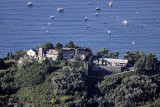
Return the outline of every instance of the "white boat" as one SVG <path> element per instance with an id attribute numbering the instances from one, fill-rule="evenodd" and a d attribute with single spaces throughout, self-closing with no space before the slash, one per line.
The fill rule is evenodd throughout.
<path id="1" fill-rule="evenodd" d="M 137 9 L 136 13 L 138 16 L 139 11 Z"/>
<path id="2" fill-rule="evenodd" d="M 109 6 L 112 7 L 112 2 L 109 2 Z"/>
<path id="3" fill-rule="evenodd" d="M 88 19 L 88 17 L 85 17 L 84 20 L 87 21 Z"/>
<path id="4" fill-rule="evenodd" d="M 51 23 L 49 21 L 48 26 L 51 26 Z"/>
<path id="5" fill-rule="evenodd" d="M 58 8 L 57 11 L 59 12 L 63 12 L 65 10 L 62 8 Z"/>
<path id="6" fill-rule="evenodd" d="M 89 4 L 92 4 L 92 2 L 89 2 Z"/>
<path id="7" fill-rule="evenodd" d="M 32 2 L 28 2 L 27 4 L 28 6 L 32 6 L 34 4 Z"/>
<path id="8" fill-rule="evenodd" d="M 86 28 L 89 28 L 90 26 L 91 25 L 87 25 Z"/>
<path id="9" fill-rule="evenodd" d="M 132 42 L 132 45 L 135 45 L 135 42 Z"/>
<path id="10" fill-rule="evenodd" d="M 56 17 L 54 16 L 50 16 L 50 19 L 54 19 Z"/>
<path id="11" fill-rule="evenodd" d="M 123 20 L 123 24 L 126 25 L 128 24 L 128 21 L 127 20 Z"/>
<path id="12" fill-rule="evenodd" d="M 107 31 L 109 35 L 111 35 L 111 31 L 107 30 L 109 31 Z"/>
<path id="13" fill-rule="evenodd" d="M 106 24 L 106 22 L 103 22 L 103 24 Z"/>
<path id="14" fill-rule="evenodd" d="M 96 10 L 101 10 L 100 7 L 97 7 Z"/>
<path id="15" fill-rule="evenodd" d="M 98 14 L 99 13 L 95 13 L 96 17 Z"/>
<path id="16" fill-rule="evenodd" d="M 46 30 L 46 34 L 47 33 L 50 31 Z"/>

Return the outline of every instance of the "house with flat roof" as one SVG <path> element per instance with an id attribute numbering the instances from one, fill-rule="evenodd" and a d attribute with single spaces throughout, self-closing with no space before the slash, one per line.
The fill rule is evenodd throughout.
<path id="1" fill-rule="evenodd" d="M 84 61 L 86 56 L 87 50 L 87 48 L 62 48 L 61 50 L 62 52 L 63 60 L 71 61 L 75 61 L 77 59 L 75 58 L 80 58 L 82 62 L 83 61 Z M 43 49 L 45 48 L 39 48 L 38 53 L 36 50 L 32 49 L 31 48 L 28 52 L 27 50 L 27 55 L 31 57 L 37 61 L 42 60 L 43 60 L 43 57 L 46 57 L 51 60 L 56 60 L 58 56 L 58 50 L 54 49 L 49 49 L 47 52 Z"/>
<path id="2" fill-rule="evenodd" d="M 37 57 L 37 51 L 33 49 L 31 49 L 27 51 L 27 55 L 34 58 L 35 57 Z"/>
<path id="3" fill-rule="evenodd" d="M 74 48 L 62 48 L 62 55 L 64 60 L 68 60 L 69 59 L 74 58 L 75 52 L 76 49 Z"/>
<path id="4" fill-rule="evenodd" d="M 92 73 L 90 74 L 103 76 L 106 75 L 113 74 L 122 72 L 127 65 L 128 64 L 128 60 L 124 59 L 120 59 L 108 58 L 97 58 L 93 60 L 93 64 L 94 64 L 92 68 Z"/>
<path id="5" fill-rule="evenodd" d="M 47 58 L 52 60 L 56 60 L 58 56 L 58 51 L 54 49 L 49 49 L 46 54 L 46 56 Z"/>
<path id="6" fill-rule="evenodd" d="M 63 48 L 62 51 L 62 53 L 64 60 L 74 61 L 77 59 L 75 58 L 80 58 L 82 62 L 83 61 L 85 60 L 86 52 L 87 54 L 87 49 L 85 48 L 76 48 L 78 49 L 74 48 Z"/>

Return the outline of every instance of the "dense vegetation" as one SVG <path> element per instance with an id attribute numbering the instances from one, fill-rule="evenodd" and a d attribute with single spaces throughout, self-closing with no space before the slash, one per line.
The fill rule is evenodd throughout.
<path id="1" fill-rule="evenodd" d="M 160 63 L 156 57 L 154 53 L 145 54 L 141 51 L 133 52 L 126 51 L 124 58 L 129 60 L 129 67 L 133 67 L 135 71 L 130 71 L 124 72 L 117 74 L 109 75 L 102 77 L 90 76 L 86 76 L 84 72 L 84 63 L 78 60 L 74 62 L 63 61 L 61 57 L 56 61 L 45 60 L 41 63 L 30 61 L 30 63 L 23 64 L 23 66 L 18 66 L 17 59 L 24 55 L 26 51 L 21 51 L 19 50 L 12 56 L 9 54 L 6 58 L 0 59 L 0 106 L 5 107 L 11 107 L 16 106 L 20 107 L 24 106 L 47 107 L 61 107 L 59 106 L 66 107 L 130 107 L 140 106 L 149 107 L 160 107 L 160 73 L 159 68 Z M 99 52 L 98 50 L 96 55 L 105 57 L 118 58 L 118 52 L 112 52 L 103 48 Z M 60 49 L 64 46 L 59 43 L 54 47 L 52 43 L 47 43 L 44 45 L 42 44 L 37 47 L 45 47 L 46 50 L 54 48 Z M 89 51 L 86 57 L 86 61 L 88 61 L 90 71 L 91 71 L 90 67 L 92 67 L 93 55 L 90 49 L 88 49 Z M 76 47 L 73 42 L 70 41 L 65 47 L 70 47 L 68 48 Z"/>
<path id="2" fill-rule="evenodd" d="M 117 52 L 111 52 L 111 50 L 109 49 L 106 50 L 105 48 L 101 48 L 101 50 L 97 51 L 97 55 L 100 57 L 113 58 L 118 58 L 119 53 Z"/>

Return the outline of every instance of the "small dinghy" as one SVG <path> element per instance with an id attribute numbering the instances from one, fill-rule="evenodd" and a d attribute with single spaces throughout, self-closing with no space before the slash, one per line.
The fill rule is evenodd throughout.
<path id="1" fill-rule="evenodd" d="M 132 45 L 135 45 L 135 42 L 132 42 Z"/>
<path id="2" fill-rule="evenodd" d="M 87 21 L 88 19 L 88 17 L 85 17 L 84 20 Z"/>
<path id="3" fill-rule="evenodd" d="M 107 30 L 109 31 L 107 31 L 109 35 L 111 35 L 111 31 Z"/>
<path id="4" fill-rule="evenodd" d="M 123 24 L 126 25 L 128 24 L 128 21 L 127 20 L 123 20 Z"/>
<path id="5" fill-rule="evenodd" d="M 96 10 L 101 10 L 100 7 L 97 7 Z"/>
<path id="6" fill-rule="evenodd" d="M 34 4 L 32 2 L 28 2 L 27 4 L 28 6 L 32 6 Z"/>
<path id="7" fill-rule="evenodd" d="M 109 2 L 109 6 L 112 7 L 112 2 Z"/>
<path id="8" fill-rule="evenodd" d="M 65 10 L 62 8 L 58 8 L 57 11 L 59 12 L 63 12 Z"/>
<path id="9" fill-rule="evenodd" d="M 54 19 L 56 17 L 54 16 L 50 16 L 50 19 Z"/>

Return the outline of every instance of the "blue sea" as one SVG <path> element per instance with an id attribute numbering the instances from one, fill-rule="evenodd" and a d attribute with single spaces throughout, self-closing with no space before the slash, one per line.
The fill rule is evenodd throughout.
<path id="1" fill-rule="evenodd" d="M 41 43 L 52 42 L 55 46 L 57 42 L 61 42 L 63 45 L 67 44 L 70 40 L 74 41 L 75 45 L 81 46 L 90 47 L 94 53 L 103 47 L 112 51 L 118 51 L 121 59 L 127 49 L 132 52 L 139 50 L 141 50 L 145 53 L 154 52 L 160 60 L 160 0 L 111 0 L 113 6 L 109 8 L 109 2 L 111 1 L 105 0 L 0 0 L 0 57 L 4 57 L 9 52 L 13 53 L 17 50 L 28 50 L 31 48 L 36 48 L 37 45 Z M 64 8 L 64 12 L 59 13 L 57 10 L 59 7 Z M 30 7 L 26 5 L 29 1 L 33 1 L 33 6 Z M 123 25 L 122 20 L 127 20 L 129 25 Z M 52 21 L 50 18 L 50 16 L 56 16 Z M 88 17 L 88 21 L 84 21 L 84 17 Z M 96 8 L 101 7 L 101 10 L 97 11 Z M 111 35 L 107 34 L 108 29 L 111 33 Z M 95 13 L 99 13 L 96 17 Z M 51 23 L 50 27 L 47 23 Z M 135 42 L 134 46 L 131 42 Z M 138 14 L 135 13 L 138 11 Z M 91 2 L 91 4 L 88 3 Z M 48 31 L 48 33 L 45 32 Z"/>

